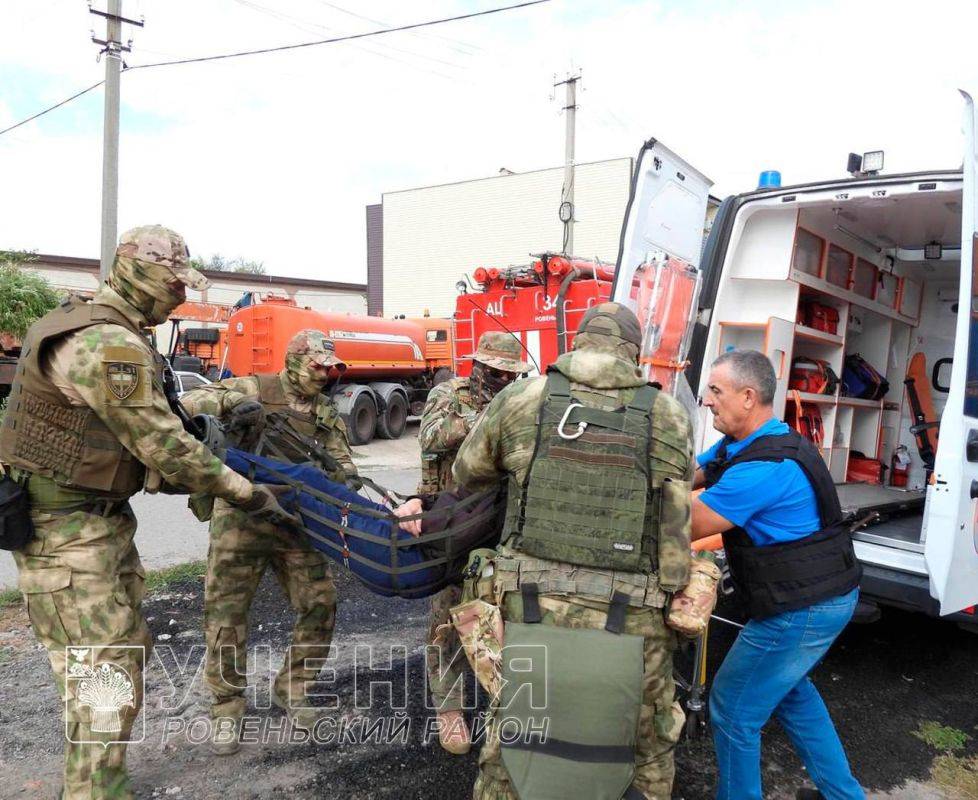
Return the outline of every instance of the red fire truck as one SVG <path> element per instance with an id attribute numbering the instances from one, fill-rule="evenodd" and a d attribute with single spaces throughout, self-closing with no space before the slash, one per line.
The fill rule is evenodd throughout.
<path id="1" fill-rule="evenodd" d="M 583 314 L 594 305 L 611 298 L 615 266 L 546 252 L 530 265 L 505 268 L 477 268 L 471 276 L 482 291 L 461 293 L 457 299 L 453 322 L 457 374 L 468 375 L 471 370 L 471 356 L 482 334 L 489 331 L 506 331 L 519 340 L 535 373 L 542 373 L 559 355 L 572 349 L 574 336 Z M 672 390 L 677 372 L 682 370 L 699 287 L 699 274 L 691 265 L 680 259 L 658 254 L 650 256 L 645 270 L 636 271 L 631 293 L 645 332 L 642 360 L 651 378 Z"/>

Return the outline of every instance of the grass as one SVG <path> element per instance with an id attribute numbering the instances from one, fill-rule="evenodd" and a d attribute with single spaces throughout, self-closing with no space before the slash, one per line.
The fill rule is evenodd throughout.
<path id="1" fill-rule="evenodd" d="M 978 757 L 961 757 L 947 753 L 936 758 L 932 770 L 932 779 L 939 787 L 947 792 L 949 797 L 961 798 L 961 800 L 978 800 Z"/>
<path id="2" fill-rule="evenodd" d="M 146 573 L 146 591 L 154 591 L 170 584 L 182 581 L 202 578 L 206 573 L 206 561 L 200 560 L 172 566 Z"/>
<path id="3" fill-rule="evenodd" d="M 165 587 L 173 583 L 193 579 L 198 579 L 206 575 L 206 561 L 200 560 L 148 572 L 146 578 L 146 591 L 154 591 Z M 22 600 L 22 596 L 18 589 L 0 591 L 0 609 L 20 604 Z"/>
<path id="4" fill-rule="evenodd" d="M 23 597 L 18 589 L 11 589 L 0 591 L 0 610 L 20 603 Z"/>
<path id="5" fill-rule="evenodd" d="M 917 731 L 912 734 L 935 749 L 948 754 L 964 749 L 971 736 L 963 731 L 952 727 L 943 726 L 934 721 L 926 721 L 921 723 Z"/>

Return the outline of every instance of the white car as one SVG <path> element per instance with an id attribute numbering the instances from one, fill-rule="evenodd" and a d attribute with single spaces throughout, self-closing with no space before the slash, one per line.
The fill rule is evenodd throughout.
<path id="1" fill-rule="evenodd" d="M 212 381 L 202 375 L 194 372 L 184 371 L 175 371 L 174 374 L 177 384 L 178 396 L 182 396 L 185 393 L 195 388 L 212 383 Z"/>

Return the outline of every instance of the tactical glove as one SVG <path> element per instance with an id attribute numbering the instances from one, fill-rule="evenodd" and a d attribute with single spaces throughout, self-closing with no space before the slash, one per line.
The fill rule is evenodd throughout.
<path id="1" fill-rule="evenodd" d="M 296 502 L 295 491 L 292 487 L 283 485 L 260 484 L 256 483 L 253 487 L 252 495 L 248 500 L 238 504 L 239 508 L 253 514 L 260 519 L 274 524 L 296 529 L 302 528 L 302 522 L 297 513 L 290 513 L 282 504 L 294 507 Z"/>
<path id="2" fill-rule="evenodd" d="M 252 451 L 256 448 L 265 424 L 265 411 L 262 405 L 256 401 L 247 400 L 240 403 L 233 408 L 228 416 L 227 425 L 227 436 L 229 443 L 243 450 Z"/>

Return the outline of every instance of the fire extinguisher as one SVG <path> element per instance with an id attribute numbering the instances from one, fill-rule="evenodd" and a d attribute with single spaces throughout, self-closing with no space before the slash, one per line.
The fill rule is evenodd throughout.
<path id="1" fill-rule="evenodd" d="M 899 445 L 894 451 L 891 458 L 891 462 L 890 485 L 896 487 L 906 487 L 909 479 L 909 472 L 911 460 L 906 445 Z"/>

